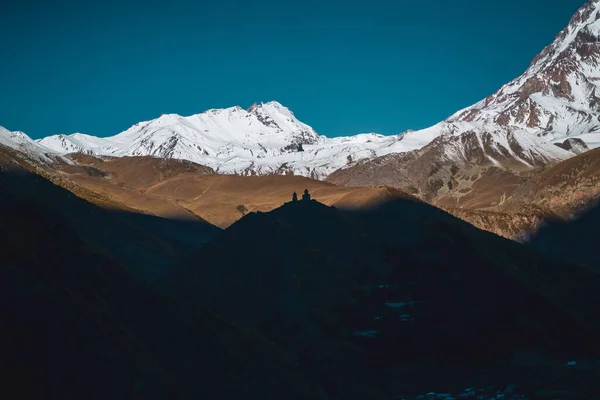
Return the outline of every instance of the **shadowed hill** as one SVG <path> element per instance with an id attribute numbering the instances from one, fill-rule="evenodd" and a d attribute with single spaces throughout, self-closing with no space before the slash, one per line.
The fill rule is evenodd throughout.
<path id="1" fill-rule="evenodd" d="M 291 193 L 295 191 L 300 193 L 306 188 L 326 204 L 349 208 L 358 208 L 371 205 L 397 197 L 413 197 L 400 190 L 382 187 L 378 188 L 363 188 L 341 187 L 307 178 L 295 176 L 254 176 L 246 177 L 226 175 L 200 176 L 195 175 L 187 177 L 181 176 L 159 183 L 148 189 L 147 193 L 154 195 L 178 200 L 190 210 L 221 227 L 227 227 L 242 216 L 236 210 L 237 205 L 243 205 L 250 211 L 270 211 L 291 199 Z"/>
<path id="2" fill-rule="evenodd" d="M 256 335 L 241 330 L 204 309 L 184 306 L 157 294 L 126 270 L 138 272 L 144 265 L 135 263 L 126 269 L 96 250 L 116 248 L 118 240 L 128 237 L 131 252 L 145 263 L 162 254 L 158 241 L 169 242 L 168 233 L 135 247 L 137 241 L 145 241 L 144 236 L 168 230 L 170 224 L 149 228 L 144 216 L 123 214 L 114 216 L 78 199 L 41 178 L 27 173 L 7 172 L 8 166 L 3 164 L 0 179 L 0 318 L 4 334 L 0 349 L 0 365 L 3 371 L 2 397 L 38 398 L 85 399 L 196 399 L 200 398 L 325 399 L 323 392 L 278 347 Z M 121 254 L 114 259 L 128 259 Z"/>
<path id="3" fill-rule="evenodd" d="M 127 266 L 132 273 L 149 280 L 153 280 L 160 276 L 169 268 L 187 255 L 199 248 L 218 234 L 220 229 L 200 219 L 184 220 L 168 219 L 134 212 L 126 208 L 114 209 L 111 202 L 105 203 L 107 208 L 101 208 L 82 199 L 25 168 L 29 166 L 19 159 L 17 154 L 0 153 L 0 188 L 4 199 L 15 203 L 26 202 L 33 209 L 49 211 L 60 215 L 86 244 L 89 248 Z"/>
<path id="4" fill-rule="evenodd" d="M 600 252 L 598 248 L 600 241 L 598 233 L 600 229 L 600 204 L 596 204 L 595 206 L 571 220 L 550 222 L 546 225 L 527 243 L 540 251 L 556 257 L 600 268 Z"/>
<path id="5" fill-rule="evenodd" d="M 367 393 L 374 398 L 386 398 L 385 389 L 406 381 L 399 377 L 381 378 L 407 363 L 450 362 L 457 370 L 467 364 L 507 362 L 515 368 L 523 354 L 535 354 L 534 359 L 591 355 L 598 351 L 593 338 L 600 326 L 589 319 L 598 311 L 600 275 L 592 270 L 551 260 L 523 246 L 479 230 L 438 209 L 417 201 L 400 200 L 388 202 L 364 211 L 344 211 L 313 202 L 289 203 L 268 213 L 251 213 L 230 227 L 217 239 L 170 273 L 164 285 L 187 301 L 206 306 L 247 328 L 260 331 L 296 356 L 305 369 L 315 375 L 330 395 L 342 398 L 359 398 Z M 440 370 L 429 375 L 430 382 L 438 379 Z"/>
<path id="6" fill-rule="evenodd" d="M 228 324 L 205 310 L 185 308 L 157 296 L 105 258 L 88 252 L 72 230 L 57 216 L 31 208 L 28 204 L 8 205 L 2 200 L 0 218 L 0 239 L 4 247 L 0 271 L 0 306 L 5 335 L 1 346 L 4 383 L 0 391 L 6 394 L 17 393 L 24 398 L 102 399 L 229 398 L 273 398 L 289 397 L 301 399 L 323 398 L 318 387 L 309 383 L 275 346 Z"/>

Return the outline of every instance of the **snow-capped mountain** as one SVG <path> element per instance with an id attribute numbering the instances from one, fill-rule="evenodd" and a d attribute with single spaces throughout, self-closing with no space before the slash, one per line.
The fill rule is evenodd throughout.
<path id="1" fill-rule="evenodd" d="M 154 120 L 139 123 L 118 135 L 106 138 L 99 138 L 82 134 L 50 136 L 40 140 L 41 144 L 59 153 L 84 152 L 92 154 L 114 156 L 136 156 L 149 155 L 158 157 L 185 159 L 209 166 L 220 173 L 251 174 L 291 173 L 320 178 L 357 160 L 421 147 L 427 143 L 417 140 L 404 142 L 401 136 L 385 136 L 371 133 L 345 137 L 329 138 L 319 135 L 309 126 L 299 121 L 289 109 L 276 102 L 256 104 L 247 110 L 237 107 L 209 110 L 200 114 L 185 117 L 173 114 L 164 115 Z"/>
<path id="2" fill-rule="evenodd" d="M 592 148 L 600 147 L 600 1 L 596 0 L 587 3 L 573 16 L 568 26 L 534 59 L 526 72 L 487 98 L 470 107 L 456 113 L 446 120 L 428 129 L 406 133 L 401 137 L 404 143 L 416 139 L 429 143 L 417 151 L 400 155 L 389 155 L 360 163 L 348 169 L 336 172 L 330 179 L 339 184 L 366 185 L 384 184 L 397 186 L 414 185 L 433 198 L 458 188 L 467 194 L 470 188 L 458 186 L 460 171 L 491 166 L 518 171 L 529 167 L 550 164 L 566 159 Z"/>
<path id="3" fill-rule="evenodd" d="M 40 140 L 41 144 L 59 153 L 80 152 L 111 156 L 142 155 L 185 159 L 209 166 L 221 173 L 254 174 L 289 173 L 322 178 L 339 169 L 355 165 L 357 161 L 420 149 L 427 145 L 437 145 L 440 162 L 458 164 L 489 164 L 502 167 L 516 165 L 524 168 L 566 160 L 584 149 L 600 147 L 600 6 L 598 0 L 587 2 L 575 15 L 566 28 L 535 58 L 527 71 L 494 94 L 474 105 L 458 112 L 446 120 L 428 129 L 407 132 L 394 136 L 371 134 L 332 138 L 319 135 L 309 126 L 299 121 L 290 110 L 276 102 L 262 103 L 247 110 L 237 107 L 211 110 L 187 117 L 169 114 L 150 121 L 142 122 L 115 136 L 102 138 L 81 134 L 51 136 Z M 562 145 L 568 139 L 580 139 L 584 142 L 575 148 Z"/>
<path id="4" fill-rule="evenodd" d="M 600 0 L 587 2 L 573 17 L 568 26 L 534 59 L 525 73 L 504 86 L 494 94 L 472 106 L 458 112 L 446 120 L 428 129 L 406 133 L 401 137 L 404 144 L 415 138 L 430 142 L 418 150 L 401 154 L 391 154 L 364 161 L 332 174 L 327 178 L 333 183 L 354 186 L 369 186 L 386 185 L 407 188 L 425 198 L 443 205 L 455 207 L 467 204 L 485 207 L 501 204 L 506 198 L 502 185 L 516 185 L 523 180 L 519 173 L 532 167 L 556 163 L 600 145 Z"/>
<path id="5" fill-rule="evenodd" d="M 54 151 L 33 140 L 23 132 L 17 131 L 10 131 L 0 125 L 0 147 L 3 146 L 16 151 L 30 160 L 45 163 L 51 163 L 59 159 L 64 162 L 69 162 L 69 161 L 60 156 Z"/>
<path id="6" fill-rule="evenodd" d="M 600 147 L 600 3 L 596 0 L 587 3 L 573 16 L 567 28 L 560 32 L 552 44 L 548 46 L 533 60 L 529 69 L 522 75 L 504 86 L 494 94 L 472 106 L 458 112 L 446 120 L 430 128 L 405 135 L 405 140 L 412 136 L 435 138 L 441 136 L 458 137 L 469 134 L 461 140 L 449 139 L 445 141 L 445 154 L 447 158 L 459 162 L 468 160 L 468 153 L 473 152 L 473 146 L 480 148 L 487 161 L 499 165 L 503 164 L 503 160 L 516 161 L 526 165 L 537 165 L 560 160 L 573 156 L 574 151 L 564 151 L 563 146 L 551 146 L 562 143 L 567 139 L 581 139 L 588 148 Z"/>

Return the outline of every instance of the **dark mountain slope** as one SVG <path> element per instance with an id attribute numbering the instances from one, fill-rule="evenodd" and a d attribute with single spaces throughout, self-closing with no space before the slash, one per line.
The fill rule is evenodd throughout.
<path id="1" fill-rule="evenodd" d="M 581 263 L 600 268 L 600 252 L 598 248 L 600 241 L 598 233 L 600 225 L 600 203 L 596 205 L 574 219 L 565 221 L 555 221 L 547 224 L 530 240 L 528 244 L 543 252 L 559 258 Z"/>
<path id="2" fill-rule="evenodd" d="M 297 357 L 306 370 L 315 375 L 330 395 L 342 398 L 359 398 L 363 390 L 372 394 L 391 382 L 382 380 L 381 375 L 408 362 L 450 362 L 457 368 L 467 364 L 513 362 L 523 354 L 534 354 L 538 357 L 570 357 L 577 354 L 595 354 L 598 349 L 592 338 L 599 326 L 588 319 L 598 311 L 600 275 L 592 270 L 550 260 L 520 245 L 479 230 L 434 207 L 415 201 L 393 201 L 363 212 L 340 211 L 315 202 L 289 203 L 269 213 L 250 214 L 229 228 L 217 239 L 169 274 L 166 286 L 189 301 L 204 305 L 246 327 L 265 334 Z"/>
<path id="3" fill-rule="evenodd" d="M 203 220 L 176 220 L 141 214 L 120 205 L 111 203 L 110 199 L 89 199 L 115 211 L 107 211 L 73 194 L 77 193 L 83 197 L 100 196 L 78 187 L 70 181 L 57 182 L 70 189 L 67 191 L 34 172 L 45 174 L 44 170 L 22 158 L 20 154 L 0 146 L 0 189 L 4 197 L 16 203 L 27 202 L 32 209 L 43 209 L 60 215 L 85 243 L 88 247 L 125 266 L 137 276 L 151 281 L 162 275 L 166 270 L 216 236 L 221 230 Z"/>
<path id="4" fill-rule="evenodd" d="M 302 374 L 294 363 L 273 344 L 227 323 L 204 309 L 183 306 L 156 294 L 113 261 L 94 251 L 80 237 L 83 233 L 72 227 L 73 222 L 34 196 L 36 187 L 40 196 L 50 193 L 50 184 L 39 177 L 11 174 L 0 170 L 0 318 L 4 338 L 0 344 L 0 362 L 3 372 L 0 396 L 5 398 L 100 399 L 215 399 L 219 398 L 294 399 L 325 399 L 322 390 Z M 83 206 L 63 189 L 55 187 L 57 197 L 62 194 L 62 207 L 76 209 Z M 97 220 L 109 216 L 87 205 Z M 20 182 L 19 193 L 12 192 L 14 182 Z"/>

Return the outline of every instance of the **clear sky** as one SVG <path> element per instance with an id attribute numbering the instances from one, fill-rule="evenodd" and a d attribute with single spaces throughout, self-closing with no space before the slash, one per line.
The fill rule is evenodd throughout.
<path id="1" fill-rule="evenodd" d="M 239 105 L 247 108 L 254 102 L 276 100 L 289 107 L 298 118 L 326 136 L 373 132 L 392 134 L 433 125 L 458 110 L 484 98 L 526 69 L 533 57 L 555 37 L 585 0 L 371 0 L 367 1 L 289 0 L 202 0 L 188 1 L 118 0 L 3 0 L 0 5 L 0 125 L 12 130 L 21 130 L 35 138 L 57 133 L 81 132 L 101 136 L 113 135 L 138 122 L 158 117 L 161 113 L 196 114 L 208 109 Z"/>

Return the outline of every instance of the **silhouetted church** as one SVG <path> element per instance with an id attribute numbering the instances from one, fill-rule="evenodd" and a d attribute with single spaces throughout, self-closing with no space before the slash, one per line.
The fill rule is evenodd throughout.
<path id="1" fill-rule="evenodd" d="M 304 193 L 302 197 L 302 200 L 305 201 L 310 201 L 311 199 L 311 197 L 308 191 L 308 189 L 305 189 Z"/>
<path id="2" fill-rule="evenodd" d="M 304 201 L 311 201 L 311 196 L 308 191 L 308 189 L 305 189 L 301 200 Z M 292 202 L 298 202 L 298 197 L 296 192 L 294 192 L 292 196 Z"/>

